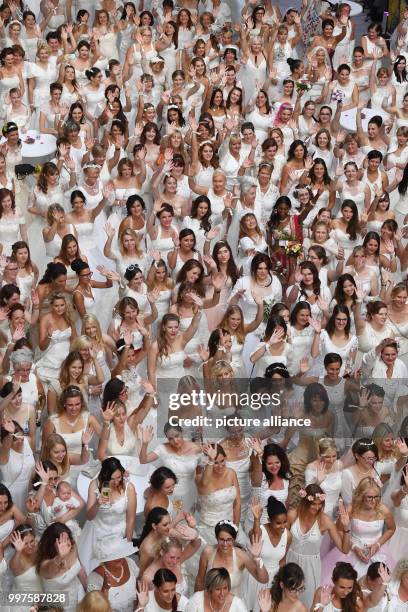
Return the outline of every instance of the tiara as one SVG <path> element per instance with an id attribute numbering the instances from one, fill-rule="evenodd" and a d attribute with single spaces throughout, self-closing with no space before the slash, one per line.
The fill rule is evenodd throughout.
<path id="1" fill-rule="evenodd" d="M 202 141 L 199 145 L 199 149 L 200 148 L 203 146 L 208 144 L 213 145 L 213 142 L 210 140 L 204 140 L 206 141 Z"/>
<path id="2" fill-rule="evenodd" d="M 100 169 L 100 166 L 94 163 L 86 163 L 83 167 L 82 169 L 84 170 L 87 169 Z"/>
<path id="3" fill-rule="evenodd" d="M 19 530 L 20 535 L 22 535 L 26 533 L 30 533 L 34 531 L 33 530 L 31 527 L 27 527 L 21 530 Z"/>
<path id="4" fill-rule="evenodd" d="M 168 110 L 173 109 L 178 109 L 179 107 L 175 104 L 171 104 L 167 106 Z"/>
<path id="5" fill-rule="evenodd" d="M 218 525 L 228 525 L 234 528 L 237 533 L 239 531 L 239 527 L 234 523 L 230 520 L 222 520 L 220 521 L 219 521 Z"/>

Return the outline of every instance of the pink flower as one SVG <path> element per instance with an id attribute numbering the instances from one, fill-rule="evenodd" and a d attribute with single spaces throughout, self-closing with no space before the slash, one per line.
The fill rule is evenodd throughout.
<path id="1" fill-rule="evenodd" d="M 305 498 L 307 495 L 306 491 L 304 489 L 300 489 L 299 491 L 299 495 L 301 498 Z"/>

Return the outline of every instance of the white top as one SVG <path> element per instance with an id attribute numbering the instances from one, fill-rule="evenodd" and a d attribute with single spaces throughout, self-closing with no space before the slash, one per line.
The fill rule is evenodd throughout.
<path id="1" fill-rule="evenodd" d="M 204 612 L 204 591 L 200 591 L 195 593 L 188 601 L 186 606 L 184 607 L 185 612 Z M 234 596 L 230 607 L 228 612 L 247 612 L 247 608 L 244 603 L 239 597 Z M 177 609 L 182 610 L 184 608 L 180 608 L 180 602 Z M 156 612 L 156 607 L 153 611 Z M 144 609 L 147 610 L 147 607 Z"/>

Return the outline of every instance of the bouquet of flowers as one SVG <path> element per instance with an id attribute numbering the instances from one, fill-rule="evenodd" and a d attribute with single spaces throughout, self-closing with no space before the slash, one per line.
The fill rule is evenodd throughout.
<path id="1" fill-rule="evenodd" d="M 307 80 L 300 80 L 295 82 L 296 91 L 297 93 L 302 92 L 306 92 L 310 90 L 312 86 L 311 85 Z"/>
<path id="2" fill-rule="evenodd" d="M 287 232 L 278 230 L 276 232 L 279 242 L 279 246 L 283 246 L 285 250 L 286 255 L 290 255 L 294 256 L 298 255 L 302 248 L 302 245 L 295 236 L 293 236 Z M 281 245 L 280 242 L 285 242 L 285 245 Z"/>
<path id="3" fill-rule="evenodd" d="M 334 91 L 333 89 L 331 96 L 331 100 L 335 102 L 343 102 L 344 98 L 344 94 L 341 90 L 337 89 L 335 89 Z"/>
<path id="4" fill-rule="evenodd" d="M 269 299 L 263 300 L 263 308 L 264 306 L 263 315 L 263 322 L 266 323 L 269 319 L 275 300 L 272 298 L 273 299 Z"/>

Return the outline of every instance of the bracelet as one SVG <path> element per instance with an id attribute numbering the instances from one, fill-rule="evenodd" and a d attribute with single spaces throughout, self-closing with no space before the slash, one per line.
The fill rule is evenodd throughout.
<path id="1" fill-rule="evenodd" d="M 82 444 L 82 448 L 85 448 L 87 452 L 88 450 L 89 452 L 89 448 L 88 444 Z"/>
<path id="2" fill-rule="evenodd" d="M 360 304 L 364 301 L 362 299 L 356 299 L 356 303 Z"/>
<path id="3" fill-rule="evenodd" d="M 207 465 L 213 466 L 215 462 L 213 461 L 208 461 Z"/>
<path id="4" fill-rule="evenodd" d="M 347 534 L 351 532 L 351 529 L 347 530 L 343 530 L 343 533 Z"/>
<path id="5" fill-rule="evenodd" d="M 405 458 L 408 458 L 408 454 L 402 454 L 401 456 Z"/>

